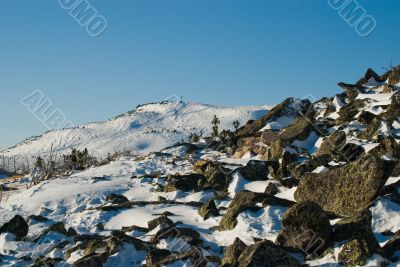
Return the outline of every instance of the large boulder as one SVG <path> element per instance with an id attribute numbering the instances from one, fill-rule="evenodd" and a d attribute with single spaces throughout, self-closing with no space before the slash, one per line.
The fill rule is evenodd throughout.
<path id="1" fill-rule="evenodd" d="M 374 118 L 370 124 L 368 126 L 363 132 L 359 133 L 357 137 L 360 139 L 363 139 L 368 140 L 373 138 L 378 132 L 378 131 L 381 127 L 382 122 L 381 119 L 377 118 Z"/>
<path id="2" fill-rule="evenodd" d="M 333 231 L 330 223 L 327 215 L 317 204 L 307 201 L 295 205 L 286 211 L 282 218 L 282 230 L 279 234 L 276 240 L 276 243 L 281 246 L 293 250 L 298 250 L 306 254 L 316 255 L 320 255 L 330 243 Z"/>
<path id="3" fill-rule="evenodd" d="M 16 215 L 8 222 L 3 225 L 0 229 L 0 233 L 11 233 L 15 235 L 17 241 L 19 241 L 23 239 L 27 235 L 29 230 L 29 226 L 23 217 Z"/>
<path id="4" fill-rule="evenodd" d="M 233 244 L 229 246 L 225 249 L 224 256 L 222 260 L 222 266 L 226 267 L 231 266 L 236 266 L 239 258 L 242 253 L 246 248 L 247 247 L 245 243 L 240 239 L 236 237 Z"/>
<path id="5" fill-rule="evenodd" d="M 358 214 L 348 218 L 343 219 L 334 225 L 335 230 L 334 233 L 334 242 L 341 243 L 345 242 L 341 249 L 339 256 L 339 260 L 349 266 L 360 266 L 364 265 L 367 259 L 374 254 L 381 252 L 380 245 L 376 239 L 371 227 L 372 219 L 372 214 L 368 209 Z"/>
<path id="6" fill-rule="evenodd" d="M 366 208 L 372 200 L 374 200 L 380 190 L 384 185 L 391 173 L 394 166 L 393 162 L 383 160 L 372 155 L 368 155 L 358 160 L 325 173 L 321 173 L 317 174 L 313 173 L 307 174 L 301 181 L 295 193 L 295 198 L 297 202 L 310 201 L 314 202 L 321 206 L 324 210 L 330 211 L 343 216 L 351 216 L 360 212 Z"/>
<path id="7" fill-rule="evenodd" d="M 278 246 L 267 240 L 263 240 L 265 241 L 260 241 L 246 248 L 243 252 L 239 258 L 238 262 L 238 266 L 243 267 L 296 267 L 300 267 L 301 265 L 297 260 L 285 251 Z"/>

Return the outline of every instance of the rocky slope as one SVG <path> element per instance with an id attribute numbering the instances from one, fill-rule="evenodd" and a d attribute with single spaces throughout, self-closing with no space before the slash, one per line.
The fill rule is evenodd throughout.
<path id="1" fill-rule="evenodd" d="M 68 264 L 75 266 L 330 266 L 400 266 L 400 97 L 400 66 L 381 76 L 370 70 L 355 84 L 338 83 L 345 91 L 312 103 L 308 100 L 287 99 L 256 120 L 251 120 L 236 131 L 223 131 L 217 136 L 202 139 L 198 142 L 181 144 L 139 157 L 122 157 L 105 165 L 74 172 L 71 176 L 48 180 L 26 190 L 20 190 L 1 203 L 0 222 L 0 261 L 3 266 L 61 266 Z M 2 185 L 6 187 L 28 183 L 29 178 Z"/>

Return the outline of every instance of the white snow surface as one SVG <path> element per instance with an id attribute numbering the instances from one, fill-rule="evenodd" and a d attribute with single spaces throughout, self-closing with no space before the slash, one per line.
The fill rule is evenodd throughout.
<path id="1" fill-rule="evenodd" d="M 55 152 L 59 154 L 68 154 L 72 148 L 81 149 L 87 148 L 92 155 L 98 157 L 103 157 L 110 153 L 125 151 L 143 155 L 175 144 L 183 140 L 186 142 L 191 132 L 203 133 L 207 137 L 210 133 L 212 128 L 211 123 L 213 116 L 217 115 L 221 122 L 220 129 L 233 129 L 233 121 L 238 120 L 242 126 L 249 120 L 258 119 L 269 110 L 270 106 L 254 106 L 232 107 L 217 106 L 194 103 L 172 102 L 161 102 L 139 106 L 133 111 L 103 122 L 87 124 L 75 128 L 50 131 L 41 136 L 29 139 L 8 150 L 3 151 L 4 156 L 11 157 L 20 155 L 29 156 L 45 155 L 49 153 L 52 145 Z"/>

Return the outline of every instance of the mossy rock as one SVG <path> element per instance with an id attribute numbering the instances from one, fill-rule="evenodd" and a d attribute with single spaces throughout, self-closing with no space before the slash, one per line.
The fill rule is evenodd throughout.
<path id="1" fill-rule="evenodd" d="M 320 207 L 320 206 L 312 202 L 307 201 L 295 205 L 286 211 L 282 218 L 282 230 L 279 234 L 276 240 L 276 243 L 281 246 L 291 250 L 297 250 L 307 255 L 312 255 L 316 256 L 321 254 L 330 244 L 333 231 L 328 216 Z"/>
<path id="2" fill-rule="evenodd" d="M 211 200 L 207 202 L 198 210 L 198 214 L 205 220 L 206 220 L 211 217 L 215 217 L 220 215 L 215 203 L 214 200 Z"/>
<path id="3" fill-rule="evenodd" d="M 346 243 L 342 247 L 338 258 L 339 262 L 343 263 L 348 267 L 364 266 L 367 262 L 368 258 L 373 255 L 369 255 L 367 249 L 366 250 L 367 244 L 366 242 L 362 240 L 355 239 Z"/>
<path id="4" fill-rule="evenodd" d="M 86 256 L 96 252 L 98 249 L 105 248 L 107 247 L 107 243 L 105 241 L 101 240 L 92 240 L 87 244 L 85 249 L 84 250 L 84 255 Z"/>
<path id="5" fill-rule="evenodd" d="M 329 171 L 330 172 L 316 174 L 314 173 L 307 174 L 301 181 L 295 193 L 295 198 L 297 202 L 311 201 L 316 203 L 325 210 L 344 216 L 350 216 L 358 214 L 366 208 L 375 198 L 380 190 L 384 185 L 391 173 L 394 167 L 394 162 L 383 160 L 372 155 L 368 155 L 358 160 Z"/>
<path id="6" fill-rule="evenodd" d="M 224 256 L 222 260 L 222 266 L 236 266 L 239 258 L 242 253 L 246 248 L 247 246 L 241 239 L 237 238 L 236 238 L 233 243 L 233 244 L 229 246 L 225 249 Z"/>
<path id="7" fill-rule="evenodd" d="M 245 249 L 241 255 L 238 260 L 238 266 L 243 267 L 255 267 L 253 266 L 262 267 L 300 267 L 301 265 L 297 260 L 284 250 L 270 241 L 266 240 L 261 241 L 249 246 Z"/>
<path id="8" fill-rule="evenodd" d="M 382 121 L 378 118 L 374 118 L 370 124 L 368 125 L 367 129 L 360 133 L 359 133 L 357 137 L 360 139 L 368 140 L 373 138 L 373 136 L 377 134 L 379 129 L 381 128 Z"/>

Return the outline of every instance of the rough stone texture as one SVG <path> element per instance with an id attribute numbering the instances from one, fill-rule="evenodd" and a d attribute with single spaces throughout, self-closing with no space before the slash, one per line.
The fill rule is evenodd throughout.
<path id="1" fill-rule="evenodd" d="M 376 135 L 381 126 L 382 121 L 378 118 L 374 118 L 372 122 L 368 125 L 367 129 L 360 133 L 359 133 L 357 137 L 360 139 L 366 139 L 364 140 L 372 139 L 374 135 Z"/>
<path id="2" fill-rule="evenodd" d="M 339 256 L 339 260 L 345 263 L 349 266 L 363 265 L 367 259 L 375 253 L 380 253 L 381 251 L 378 241 L 376 239 L 371 227 L 372 215 L 368 209 L 359 214 L 342 220 L 335 224 L 335 230 L 334 234 L 335 242 L 343 243 L 341 242 L 346 241 L 346 242 L 342 247 Z"/>
<path id="3" fill-rule="evenodd" d="M 301 164 L 293 163 L 288 166 L 288 169 L 291 175 L 292 176 L 300 180 L 306 173 L 309 173 L 316 169 L 317 167 L 326 165 L 333 160 L 332 156 L 327 154 L 322 155 L 309 160 Z"/>
<path id="4" fill-rule="evenodd" d="M 200 174 L 191 174 L 187 175 L 170 175 L 168 178 L 168 183 L 165 188 L 165 192 L 169 192 L 178 191 L 178 190 L 186 192 L 199 190 L 199 181 L 205 181 L 205 179 L 204 175 Z"/>
<path id="5" fill-rule="evenodd" d="M 383 252 L 386 258 L 391 259 L 393 256 L 395 252 L 400 250 L 400 231 L 399 231 L 395 233 L 395 234 L 383 247 Z"/>
<path id="6" fill-rule="evenodd" d="M 360 115 L 358 116 L 357 120 L 361 123 L 365 125 L 369 125 L 374 119 L 375 117 L 376 119 L 376 115 L 368 111 L 362 111 Z"/>
<path id="7" fill-rule="evenodd" d="M 266 130 L 264 130 L 261 136 L 261 140 L 264 144 L 271 145 L 272 142 L 277 139 L 278 135 L 279 135 L 279 131 L 268 129 Z"/>
<path id="8" fill-rule="evenodd" d="M 106 201 L 110 202 L 114 204 L 120 204 L 125 203 L 130 201 L 125 197 L 126 196 L 116 194 L 112 194 L 106 197 Z"/>
<path id="9" fill-rule="evenodd" d="M 215 217 L 220 215 L 218 210 L 213 200 L 211 200 L 207 202 L 198 210 L 199 215 L 202 216 L 203 219 L 206 220 L 211 217 Z"/>
<path id="10" fill-rule="evenodd" d="M 293 98 L 288 98 L 273 108 L 265 115 L 258 120 L 251 122 L 240 128 L 235 133 L 238 139 L 239 138 L 253 136 L 257 134 L 261 128 L 263 128 L 267 123 L 275 120 L 278 118 L 286 116 L 287 117 L 298 117 L 302 114 L 309 114 L 312 107 L 311 103 L 308 99 L 300 100 L 300 101 Z"/>
<path id="11" fill-rule="evenodd" d="M 330 243 L 333 231 L 326 213 L 317 204 L 307 201 L 296 205 L 295 205 L 285 212 L 282 218 L 282 230 L 279 234 L 276 240 L 276 243 L 281 246 L 293 250 L 298 250 L 306 254 L 316 255 L 320 255 Z"/>
<path id="12" fill-rule="evenodd" d="M 355 99 L 357 100 L 352 101 L 348 104 L 342 107 L 338 112 L 339 116 L 340 116 L 336 121 L 336 125 L 345 125 L 354 120 L 356 115 L 359 113 L 359 110 L 365 107 L 365 100 L 359 99 Z"/>
<path id="13" fill-rule="evenodd" d="M 235 266 L 237 263 L 240 256 L 247 246 L 246 245 L 241 239 L 237 238 L 236 238 L 232 245 L 228 246 L 225 250 L 223 259 L 222 260 L 222 266 Z"/>
<path id="14" fill-rule="evenodd" d="M 346 144 L 346 136 L 345 132 L 341 131 L 336 131 L 328 137 L 323 141 L 315 155 L 316 157 L 324 155 L 329 155 L 336 154 L 337 151 Z"/>
<path id="15" fill-rule="evenodd" d="M 392 122 L 399 117 L 400 117 L 400 98 L 398 94 L 394 96 L 393 95 L 391 104 L 389 105 L 385 112 L 380 115 L 388 121 L 388 122 Z"/>
<path id="16" fill-rule="evenodd" d="M 265 162 L 264 161 L 260 161 L 250 160 L 246 166 L 238 168 L 237 170 L 243 177 L 244 178 L 249 181 L 263 181 L 268 180 L 268 178 L 269 172 Z"/>
<path id="17" fill-rule="evenodd" d="M 163 228 L 169 227 L 173 225 L 174 224 L 172 220 L 167 217 L 167 216 L 164 215 L 148 222 L 148 228 L 150 232 L 159 226 L 160 226 Z"/>
<path id="18" fill-rule="evenodd" d="M 385 183 L 391 172 L 394 166 L 394 162 L 386 161 L 369 155 L 356 161 L 330 171 L 325 173 L 315 174 L 314 173 L 308 174 L 302 179 L 295 194 L 295 198 L 297 202 L 301 202 L 309 200 L 318 204 L 325 210 L 330 211 L 343 216 L 351 216 L 360 212 L 365 209 L 374 198 Z"/>
<path id="19" fill-rule="evenodd" d="M 29 226 L 22 216 L 16 215 L 8 222 L 3 225 L 0 229 L 0 233 L 4 233 L 6 232 L 11 233 L 15 235 L 17 241 L 19 241 L 23 239 L 27 235 L 29 230 Z"/>
<path id="20" fill-rule="evenodd" d="M 264 192 L 265 193 L 271 195 L 275 195 L 280 192 L 279 191 L 279 190 L 277 186 L 273 183 L 269 183 L 266 188 Z"/>
<path id="21" fill-rule="evenodd" d="M 239 258 L 238 262 L 238 266 L 243 267 L 299 267 L 301 266 L 298 261 L 285 251 L 278 246 L 267 240 L 265 240 L 256 243 L 246 248 L 243 252 Z"/>

